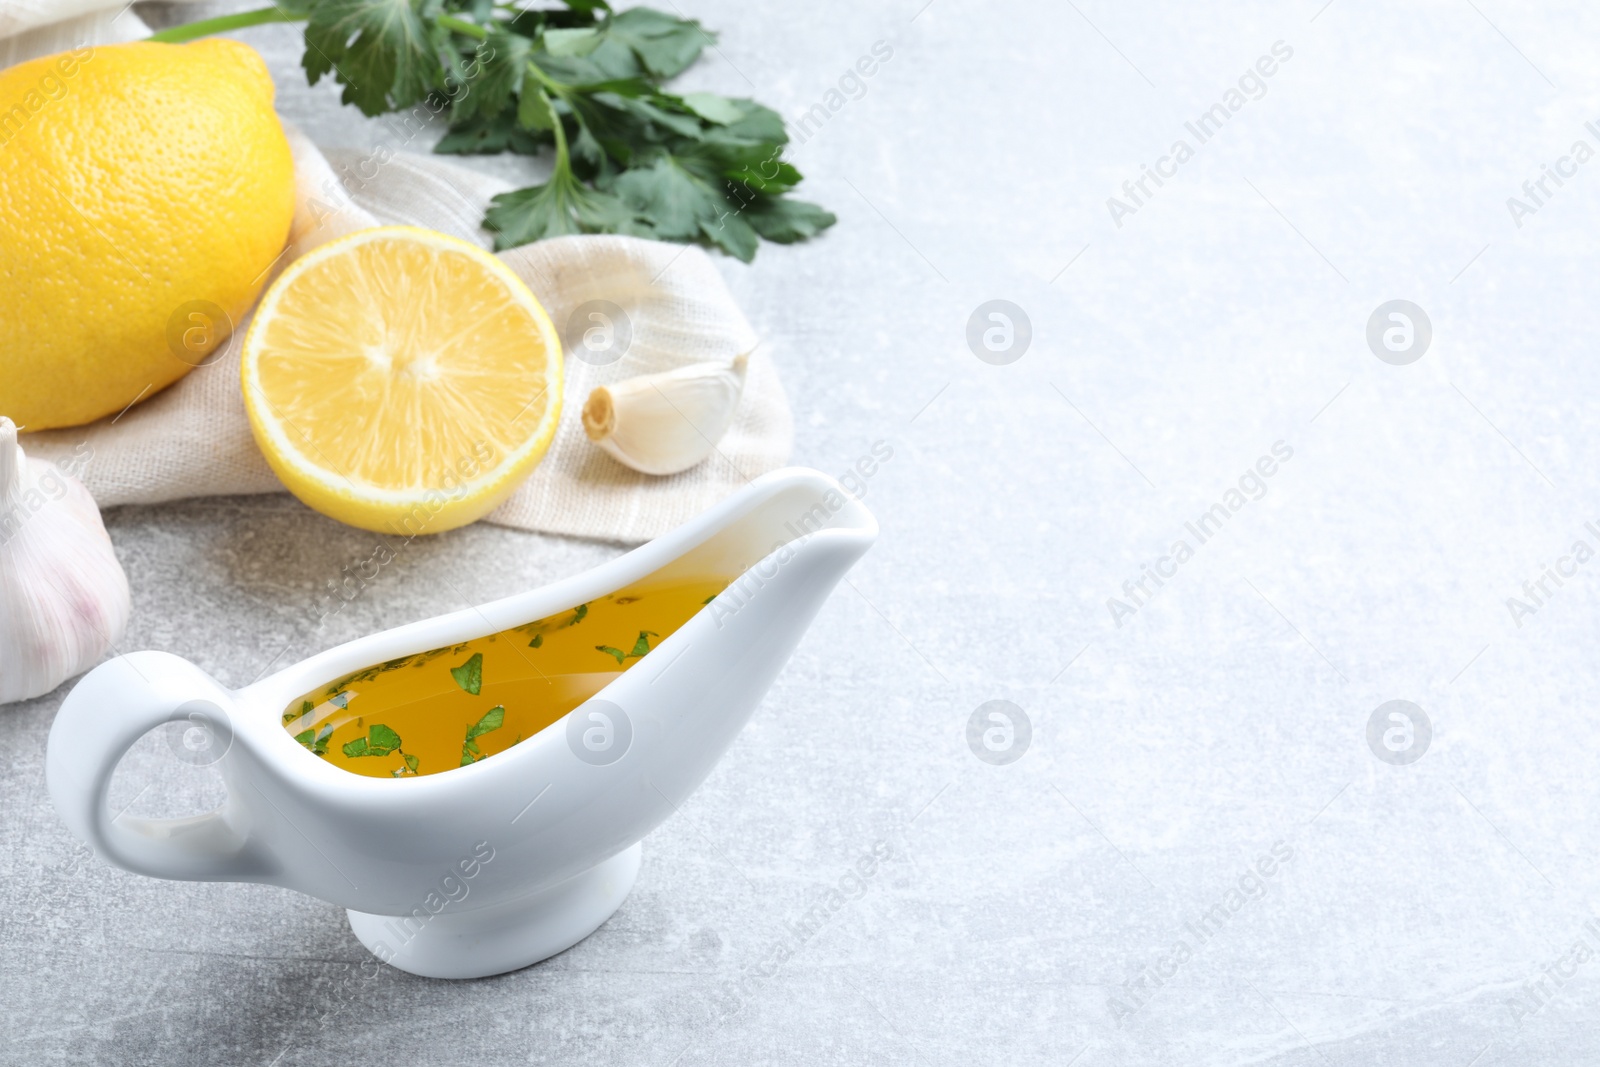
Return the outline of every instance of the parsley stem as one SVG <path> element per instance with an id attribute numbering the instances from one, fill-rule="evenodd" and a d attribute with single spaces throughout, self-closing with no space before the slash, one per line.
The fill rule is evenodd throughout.
<path id="1" fill-rule="evenodd" d="M 552 78 L 535 63 L 531 59 L 527 63 L 527 68 L 546 89 L 564 98 L 572 91 L 573 87 Z"/>
<path id="2" fill-rule="evenodd" d="M 467 20 L 444 14 L 440 14 L 433 17 L 437 24 L 458 33 L 480 40 L 485 40 L 489 34 L 487 30 Z"/>
<path id="3" fill-rule="evenodd" d="M 215 17 L 175 26 L 157 32 L 148 37 L 149 41 L 174 44 L 183 43 L 211 35 L 264 24 L 302 21 L 305 16 L 295 16 L 275 6 L 257 10 Z"/>
<path id="4" fill-rule="evenodd" d="M 541 95 L 549 113 L 552 124 L 552 130 L 555 141 L 556 157 L 554 168 L 554 174 L 570 173 L 569 153 L 562 118 L 555 110 L 548 95 L 541 89 Z M 546 80 L 542 72 L 531 61 L 528 68 L 542 79 Z"/>

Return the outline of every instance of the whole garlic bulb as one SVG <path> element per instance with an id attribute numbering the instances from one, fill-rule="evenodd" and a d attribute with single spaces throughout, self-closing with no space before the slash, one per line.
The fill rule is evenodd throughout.
<path id="1" fill-rule="evenodd" d="M 131 609 L 129 587 L 92 497 L 81 483 L 47 461 L 27 458 L 18 442 L 16 428 L 9 418 L 0 417 L 0 704 L 26 699 L 49 692 L 64 680 L 89 668 L 123 635 Z"/>
<path id="2" fill-rule="evenodd" d="M 704 460 L 731 425 L 745 382 L 749 353 L 740 354 L 729 363 L 700 363 L 593 389 L 582 411 L 582 423 L 588 438 L 627 467 L 652 475 L 667 475 L 682 472 Z"/>

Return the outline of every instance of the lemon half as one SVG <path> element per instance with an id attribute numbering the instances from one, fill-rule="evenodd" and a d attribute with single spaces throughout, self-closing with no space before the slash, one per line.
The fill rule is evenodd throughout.
<path id="1" fill-rule="evenodd" d="M 393 226 L 360 231 L 320 247 L 293 262 L 263 296 L 243 345 L 241 375 L 245 404 L 255 439 L 275 473 L 297 498 L 325 515 L 360 528 L 405 536 L 446 531 L 481 518 L 506 498 L 540 461 L 553 439 L 562 406 L 562 356 L 559 337 L 543 307 L 516 275 L 497 258 L 466 242 L 424 228 Z"/>

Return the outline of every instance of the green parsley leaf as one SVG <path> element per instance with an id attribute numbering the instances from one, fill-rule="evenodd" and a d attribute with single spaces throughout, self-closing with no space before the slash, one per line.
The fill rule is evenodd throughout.
<path id="1" fill-rule="evenodd" d="M 733 100 L 709 93 L 691 93 L 682 97 L 683 102 L 698 115 L 710 122 L 724 125 L 738 121 L 744 117 L 744 111 Z"/>
<path id="2" fill-rule="evenodd" d="M 529 39 L 495 25 L 488 32 L 487 38 L 468 61 L 468 68 L 476 67 L 477 73 L 457 88 L 452 105 L 452 121 L 458 121 L 477 117 L 490 118 L 505 112 L 521 92 L 534 45 Z"/>
<path id="3" fill-rule="evenodd" d="M 381 723 L 374 723 L 367 728 L 367 736 L 346 742 L 340 747 L 349 758 L 354 759 L 358 756 L 386 756 L 400 748 L 400 735 Z"/>
<path id="4" fill-rule="evenodd" d="M 713 220 L 702 220 L 700 226 L 702 237 L 747 264 L 753 260 L 759 246 L 758 234 L 746 221 L 734 214 L 724 214 Z"/>
<path id="5" fill-rule="evenodd" d="M 525 87 L 519 95 L 518 105 L 515 115 L 516 126 L 532 131 L 553 131 L 558 119 L 548 95 L 536 87 Z M 552 144 L 554 137 L 547 139 Z"/>
<path id="6" fill-rule="evenodd" d="M 528 644 L 528 647 L 539 649 L 543 643 L 543 634 L 536 634 Z"/>
<path id="7" fill-rule="evenodd" d="M 619 665 L 623 664 L 627 658 L 641 658 L 650 652 L 649 638 L 659 636 L 656 632 L 641 630 L 631 651 L 625 653 L 621 649 L 612 646 L 600 645 L 595 646 L 596 650 L 605 653 L 614 657 Z"/>
<path id="8" fill-rule="evenodd" d="M 736 98 L 730 101 L 742 111 L 742 117 L 736 121 L 728 124 L 722 133 L 751 142 L 781 145 L 788 143 L 788 136 L 783 119 L 776 111 L 748 98 Z"/>
<path id="9" fill-rule="evenodd" d="M 723 173 L 736 184 L 735 197 L 742 207 L 747 207 L 758 193 L 776 197 L 788 192 L 802 180 L 799 173 L 791 164 L 767 158 L 753 164 L 733 167 Z"/>
<path id="10" fill-rule="evenodd" d="M 543 50 L 536 50 L 531 61 L 552 80 L 580 92 L 587 92 L 598 86 L 619 80 L 641 78 L 646 75 L 631 49 L 619 41 L 603 38 L 596 49 L 585 56 L 555 56 Z"/>
<path id="11" fill-rule="evenodd" d="M 836 216 L 814 204 L 804 201 L 775 197 L 759 197 L 744 211 L 744 217 L 762 238 L 777 243 L 791 243 L 815 236 L 836 222 Z"/>
<path id="12" fill-rule="evenodd" d="M 536 155 L 550 144 L 549 134 L 524 128 L 514 113 L 504 112 L 490 117 L 479 116 L 452 123 L 444 137 L 435 145 L 434 152 L 442 154 L 496 154 L 509 152 L 524 155 Z"/>
<path id="13" fill-rule="evenodd" d="M 567 171 L 557 173 L 545 184 L 494 196 L 485 217 L 484 227 L 496 233 L 495 250 L 503 250 L 549 237 L 582 233 L 627 232 L 632 216 L 621 200 L 609 193 L 586 188 Z"/>
<path id="14" fill-rule="evenodd" d="M 639 215 L 650 220 L 649 232 L 651 236 L 686 242 L 703 237 L 746 262 L 753 259 L 758 241 L 757 235 L 716 187 L 672 156 L 659 156 L 650 167 L 636 167 L 625 172 L 613 183 L 618 195 Z"/>
<path id="15" fill-rule="evenodd" d="M 482 662 L 483 658 L 481 653 L 474 653 L 468 660 L 459 666 L 450 669 L 450 673 L 459 687 L 468 693 L 475 696 L 480 694 L 482 682 Z"/>
<path id="16" fill-rule="evenodd" d="M 715 43 L 716 36 L 703 29 L 699 22 L 674 17 L 646 7 L 635 7 L 611 16 L 603 25 L 607 36 L 628 46 L 646 71 L 657 79 L 667 79 L 681 73 L 697 59 L 705 45 Z"/>
<path id="17" fill-rule="evenodd" d="M 549 55 L 560 57 L 584 56 L 594 51 L 604 40 L 599 30 L 592 27 L 571 29 L 551 29 L 544 32 L 543 39 L 544 46 Z"/>
<path id="18" fill-rule="evenodd" d="M 491 709 L 475 724 L 469 728 L 466 737 L 471 740 L 491 731 L 501 728 L 504 724 L 505 714 L 504 706 L 497 706 Z"/>
<path id="19" fill-rule="evenodd" d="M 608 128 L 617 131 L 626 131 L 633 141 L 644 146 L 669 143 L 672 135 L 688 138 L 699 138 L 702 132 L 701 120 L 674 98 L 660 94 L 652 94 L 652 98 L 607 91 L 596 93 L 592 98 L 594 103 L 616 114 L 609 116 Z"/>
<path id="20" fill-rule="evenodd" d="M 401 744 L 401 737 L 387 725 L 375 724 L 368 728 L 368 749 L 370 754 L 376 756 L 386 755 L 400 748 Z"/>
<path id="21" fill-rule="evenodd" d="M 503 706 L 498 705 L 491 709 L 476 723 L 468 729 L 462 748 L 461 766 L 467 766 L 483 758 L 479 747 L 476 742 L 476 738 L 501 727 L 504 722 L 505 712 Z"/>
<path id="22" fill-rule="evenodd" d="M 441 54 L 450 33 L 434 20 L 440 6 L 436 0 L 319 0 L 309 5 L 309 19 L 304 33 L 307 49 L 302 61 L 311 85 L 331 71 L 344 87 L 341 99 L 369 116 L 410 107 L 444 86 L 445 64 Z"/>

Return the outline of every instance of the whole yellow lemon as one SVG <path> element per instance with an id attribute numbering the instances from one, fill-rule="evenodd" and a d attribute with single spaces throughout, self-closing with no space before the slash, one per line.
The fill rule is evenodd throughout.
<path id="1" fill-rule="evenodd" d="M 293 159 L 273 107 L 274 87 L 262 58 L 248 46 L 223 38 L 181 45 L 146 42 L 81 48 L 0 70 L 0 411 L 28 431 L 81 424 L 118 411 L 174 382 L 206 359 L 251 306 L 287 239 L 294 209 Z"/>

